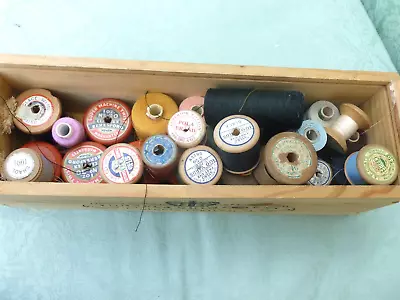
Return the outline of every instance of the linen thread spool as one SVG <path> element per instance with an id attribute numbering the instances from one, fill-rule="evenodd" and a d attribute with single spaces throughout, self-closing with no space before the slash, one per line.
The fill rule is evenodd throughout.
<path id="1" fill-rule="evenodd" d="M 53 181 L 58 181 L 59 177 L 61 176 L 62 162 L 62 157 L 60 153 L 57 149 L 56 147 L 49 143 L 37 141 L 35 142 L 30 142 L 22 146 L 21 148 L 27 148 L 31 149 L 44 156 L 49 162 L 53 164 L 54 172 L 54 176 Z"/>
<path id="2" fill-rule="evenodd" d="M 265 150 L 265 145 L 261 150 L 260 162 L 256 168 L 254 170 L 252 174 L 258 183 L 258 184 L 263 185 L 276 185 L 278 184 L 271 176 L 268 172 L 265 165 L 265 155 L 263 155 L 263 154 Z"/>
<path id="3" fill-rule="evenodd" d="M 102 182 L 102 180 L 99 168 L 99 164 L 100 158 L 106 149 L 106 147 L 101 144 L 93 142 L 84 142 L 72 148 L 64 155 L 63 162 L 63 167 L 61 174 L 64 181 L 71 183 L 98 183 Z"/>
<path id="4" fill-rule="evenodd" d="M 218 182 L 221 177 L 223 169 L 223 165 L 218 153 L 209 147 L 200 145 L 193 148 L 188 149 L 184 151 L 179 162 L 178 172 L 180 180 L 184 183 L 188 185 L 202 184 L 207 185 L 214 185 Z"/>
<path id="5" fill-rule="evenodd" d="M 145 141 L 141 151 L 143 161 L 151 175 L 158 179 L 164 179 L 172 174 L 177 164 L 178 160 L 178 150 L 177 146 L 171 138 L 166 135 L 156 135 L 151 137 L 150 137 Z"/>
<path id="6" fill-rule="evenodd" d="M 234 174 L 245 174 L 250 172 L 256 168 L 259 162 L 260 154 L 260 145 L 259 141 L 260 135 L 260 130 L 258 124 L 250 117 L 242 115 L 232 115 L 221 120 L 214 129 L 214 140 L 217 147 L 217 152 L 220 156 L 223 162 L 225 170 L 226 170 Z"/>
<path id="7" fill-rule="evenodd" d="M 314 121 L 310 120 L 305 120 L 300 127 L 297 132 L 298 133 L 306 138 L 311 142 L 313 146 L 316 151 L 319 151 L 324 148 L 327 142 L 327 135 L 325 130 L 324 127 L 320 124 Z"/>
<path id="8" fill-rule="evenodd" d="M 204 140 L 206 132 L 206 125 L 204 119 L 197 113 L 191 110 L 183 110 L 185 111 L 180 111 L 174 114 L 169 121 L 168 126 L 168 134 L 177 145 L 181 148 L 185 149 L 194 147 L 200 144 Z"/>
<path id="9" fill-rule="evenodd" d="M 56 121 L 53 126 L 52 131 L 52 136 L 55 142 L 59 145 L 65 148 L 70 148 L 77 145 L 81 143 L 85 140 L 86 136 L 85 135 L 85 131 L 83 126 L 80 122 L 75 119 L 68 117 L 63 117 Z"/>
<path id="10" fill-rule="evenodd" d="M 321 101 L 314 102 L 306 112 L 304 116 L 306 120 L 311 120 L 315 122 L 317 122 L 321 124 L 325 127 L 331 127 L 339 117 L 340 115 L 339 109 L 332 103 L 328 101 L 320 100 Z"/>
<path id="11" fill-rule="evenodd" d="M 130 117 L 130 108 L 123 102 L 119 100 L 110 98 L 106 98 L 95 102 L 86 110 L 83 123 L 87 136 L 93 141 L 108 146 L 113 144 L 122 142 L 127 139 L 132 131 L 132 121 Z"/>
<path id="12" fill-rule="evenodd" d="M 317 168 L 317 170 L 313 176 L 308 182 L 309 185 L 317 186 L 321 186 L 330 185 L 332 181 L 333 175 L 331 166 L 328 163 L 321 159 L 318 159 Z"/>
<path id="13" fill-rule="evenodd" d="M 317 169 L 317 154 L 311 143 L 305 137 L 293 132 L 283 132 L 272 137 L 268 142 L 263 153 L 265 161 L 266 168 L 268 172 L 278 183 L 295 185 L 304 184 L 314 175 Z"/>
<path id="14" fill-rule="evenodd" d="M 357 152 L 352 153 L 346 160 L 345 165 L 345 174 L 348 181 L 353 185 L 390 185 L 398 178 L 398 163 L 396 157 L 385 147 L 378 145 L 367 145 Z"/>
<path id="15" fill-rule="evenodd" d="M 351 137 L 359 130 L 365 130 L 369 128 L 371 123 L 369 118 L 366 113 L 356 106 L 355 105 L 346 103 L 341 105 L 340 108 L 341 116 L 333 123 L 332 127 L 325 128 L 328 135 L 328 145 L 334 150 L 342 153 L 346 153 L 348 149 L 347 146 L 346 141 Z"/>
<path id="16" fill-rule="evenodd" d="M 151 136 L 159 134 L 167 134 L 168 122 L 173 115 L 178 111 L 178 107 L 174 100 L 165 94 L 159 93 L 146 93 L 146 94 L 137 99 L 132 109 L 131 116 L 136 133 L 139 139 L 144 140 Z"/>
<path id="17" fill-rule="evenodd" d="M 58 98 L 52 95 L 50 91 L 43 89 L 30 89 L 20 94 L 17 98 L 17 108 L 14 121 L 15 126 L 23 132 L 29 134 L 38 135 L 50 131 L 53 125 L 61 115 L 61 104 Z"/>
<path id="18" fill-rule="evenodd" d="M 259 184 L 253 174 L 249 174 L 248 176 L 245 176 L 233 174 L 224 170 L 223 172 L 219 183 L 223 185 L 257 185 Z"/>
<path id="19" fill-rule="evenodd" d="M 123 143 L 119 143 L 112 146 L 106 149 L 101 157 L 100 162 L 100 172 L 102 177 L 105 182 L 111 183 L 124 184 L 135 183 L 141 179 L 143 172 L 144 167 L 141 158 L 140 153 L 138 149 L 128 144 Z"/>
<path id="20" fill-rule="evenodd" d="M 53 180 L 54 176 L 54 170 L 53 166 L 44 156 L 29 148 L 20 148 L 10 153 L 5 160 L 3 167 L 3 174 L 4 178 L 8 181 L 40 182 L 49 182 Z"/>
<path id="21" fill-rule="evenodd" d="M 182 101 L 179 107 L 179 111 L 187 110 L 191 110 L 194 111 L 204 117 L 204 97 L 198 96 L 192 96 L 187 98 Z"/>

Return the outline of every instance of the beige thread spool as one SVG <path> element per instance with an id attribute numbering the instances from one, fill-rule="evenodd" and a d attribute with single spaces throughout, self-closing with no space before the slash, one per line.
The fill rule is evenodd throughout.
<path id="1" fill-rule="evenodd" d="M 183 110 L 174 114 L 169 121 L 168 126 L 168 134 L 175 143 L 181 148 L 186 149 L 194 147 L 198 145 L 203 142 L 205 137 L 206 131 L 206 125 L 204 120 L 202 116 L 198 113 L 192 110 Z"/>
<path id="2" fill-rule="evenodd" d="M 328 145 L 333 149 L 341 153 L 346 153 L 348 149 L 347 147 L 346 140 L 350 139 L 358 130 L 367 130 L 371 125 L 370 119 L 366 113 L 358 107 L 352 104 L 341 104 L 340 109 L 341 115 L 331 127 L 326 129 L 328 136 Z"/>
<path id="3" fill-rule="evenodd" d="M 6 180 L 11 181 L 38 182 L 52 182 L 54 175 L 54 169 L 52 163 L 50 162 L 40 154 L 33 150 L 28 148 L 22 148 L 14 151 L 9 154 L 6 159 L 3 166 L 3 173 Z"/>
<path id="4" fill-rule="evenodd" d="M 333 125 L 340 115 L 339 110 L 334 104 L 328 101 L 321 100 L 316 102 L 312 104 L 305 114 L 305 119 L 311 120 L 317 122 L 321 124 L 325 127 L 329 127 Z"/>
<path id="5" fill-rule="evenodd" d="M 256 169 L 253 171 L 253 175 L 257 182 L 261 185 L 276 185 L 278 184 L 271 176 L 268 172 L 265 165 L 265 155 L 263 155 L 263 154 L 265 150 L 265 146 L 261 148 L 261 153 L 260 162 Z"/>
<path id="6" fill-rule="evenodd" d="M 256 179 L 251 172 L 248 176 L 233 174 L 225 170 L 224 170 L 221 177 L 220 182 L 220 184 L 225 185 L 258 185 L 258 183 Z"/>

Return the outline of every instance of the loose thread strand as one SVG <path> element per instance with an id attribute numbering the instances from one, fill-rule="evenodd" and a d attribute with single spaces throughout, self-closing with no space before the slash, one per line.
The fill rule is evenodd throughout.
<path id="1" fill-rule="evenodd" d="M 143 204 L 139 218 L 135 231 L 136 232 L 138 232 L 138 230 L 141 224 L 144 211 L 146 204 L 147 192 L 148 188 L 146 183 L 145 188 L 145 194 L 143 200 Z"/>

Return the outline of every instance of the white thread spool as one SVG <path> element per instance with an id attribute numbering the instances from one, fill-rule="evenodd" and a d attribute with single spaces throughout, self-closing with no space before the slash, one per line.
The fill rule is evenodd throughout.
<path id="1" fill-rule="evenodd" d="M 206 125 L 204 120 L 201 115 L 194 111 L 190 110 L 182 110 L 174 114 L 169 121 L 168 126 L 168 134 L 173 141 L 181 148 L 186 149 L 194 147 L 200 144 L 204 139 L 206 132 Z"/>
<path id="2" fill-rule="evenodd" d="M 321 100 L 316 102 L 312 104 L 305 114 L 305 119 L 311 120 L 317 122 L 321 124 L 325 127 L 329 127 L 333 125 L 334 122 L 338 119 L 340 115 L 339 110 L 334 104 L 328 101 Z"/>
<path id="3" fill-rule="evenodd" d="M 330 165 L 326 162 L 320 159 L 318 159 L 317 170 L 315 174 L 313 176 L 308 182 L 309 185 L 320 186 L 330 185 L 332 180 L 333 175 L 332 174 L 332 169 Z"/>

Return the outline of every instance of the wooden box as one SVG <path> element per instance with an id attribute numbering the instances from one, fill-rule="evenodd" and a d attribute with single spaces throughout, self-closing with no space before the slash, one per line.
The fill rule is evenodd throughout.
<path id="1" fill-rule="evenodd" d="M 308 102 L 324 99 L 338 104 L 344 102 L 354 103 L 364 109 L 375 124 L 368 132 L 369 142 L 385 145 L 399 157 L 400 152 L 399 135 L 399 111 L 396 104 L 400 99 L 399 75 L 392 73 L 274 68 L 260 67 L 152 62 L 28 56 L 0 55 L 0 94 L 4 99 L 30 88 L 47 88 L 61 99 L 65 112 L 79 116 L 91 102 L 106 97 L 118 98 L 132 104 L 138 96 L 148 91 L 157 91 L 169 94 L 178 102 L 191 95 L 204 95 L 207 89 L 213 87 L 239 87 L 273 89 L 293 89 L 303 91 Z M 304 214 L 351 214 L 366 211 L 398 202 L 400 197 L 400 180 L 393 186 L 331 186 L 325 187 L 303 186 L 228 186 L 132 185 L 1 182 L 0 187 L 0 203 L 6 205 L 50 208 L 142 210 L 163 211 L 211 211 Z M 6 154 L 21 144 L 21 136 L 16 129 L 14 134 L 0 136 L 0 147 Z"/>

